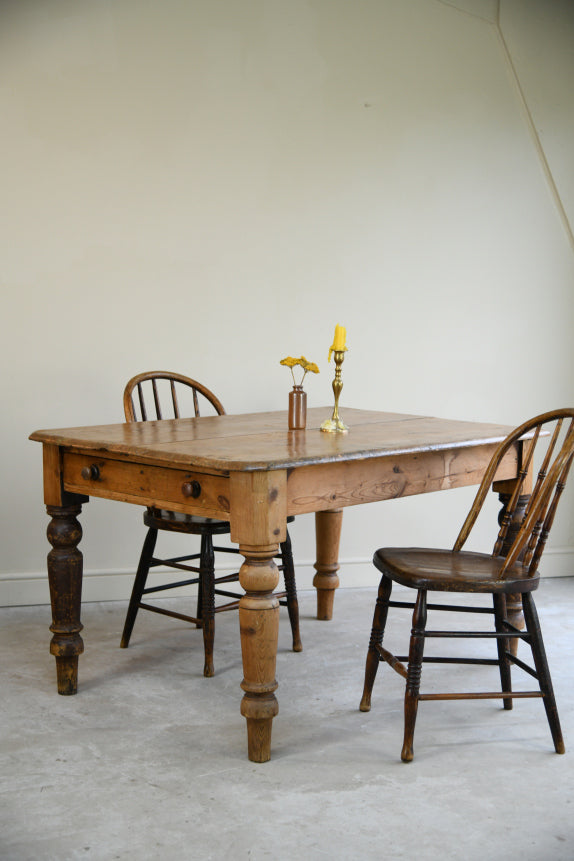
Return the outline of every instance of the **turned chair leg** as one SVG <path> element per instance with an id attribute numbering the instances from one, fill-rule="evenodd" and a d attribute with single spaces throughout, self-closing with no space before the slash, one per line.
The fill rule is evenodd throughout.
<path id="1" fill-rule="evenodd" d="M 129 643 L 140 603 L 142 598 L 155 548 L 158 532 L 156 528 L 149 528 L 144 542 L 133 587 L 120 644 L 121 648 L 127 648 Z"/>
<path id="2" fill-rule="evenodd" d="M 197 586 L 196 620 L 195 627 L 198 628 L 203 628 L 203 591 L 201 581 L 201 574 Z"/>
<path id="3" fill-rule="evenodd" d="M 299 613 L 295 577 L 295 573 L 291 540 L 287 530 L 286 539 L 280 545 L 283 567 L 283 574 L 285 586 L 288 611 L 292 633 L 293 651 L 298 652 L 302 651 L 302 645 L 299 627 Z"/>
<path id="4" fill-rule="evenodd" d="M 550 674 L 543 641 L 537 612 L 532 595 L 529 591 L 522 594 L 523 609 L 527 632 L 528 632 L 535 666 L 539 680 L 540 688 L 543 694 L 543 700 L 556 752 L 560 754 L 566 753 Z"/>
<path id="5" fill-rule="evenodd" d="M 200 564 L 200 581 L 199 588 L 201 592 L 201 602 L 204 651 L 204 677 L 210 677 L 214 675 L 214 665 L 213 661 L 215 624 L 215 574 L 214 567 L 215 561 L 212 538 L 210 534 L 202 534 L 201 539 Z"/>
<path id="6" fill-rule="evenodd" d="M 382 645 L 393 584 L 391 579 L 383 575 L 380 582 L 374 614 L 371 634 L 366 662 L 364 688 L 359 710 L 366 712 L 371 709 L 371 695 L 379 664 L 381 659 L 376 647 Z"/>
<path id="7" fill-rule="evenodd" d="M 512 689 L 511 672 L 511 666 L 510 661 L 507 656 L 507 652 L 510 647 L 510 641 L 506 638 L 497 638 L 498 657 L 502 691 L 511 693 Z M 506 609 L 506 596 L 503 594 L 493 594 L 493 600 L 496 632 L 505 632 L 505 622 L 507 618 Z M 513 701 L 511 697 L 503 698 L 504 709 L 509 710 L 513 709 Z"/>
<path id="8" fill-rule="evenodd" d="M 424 634 L 427 616 L 427 599 L 426 590 L 420 589 L 418 593 L 413 616 L 412 629 L 410 642 L 404 710 L 405 714 L 404 738 L 401 758 L 405 763 L 413 760 L 413 743 L 418 704 L 424 647 Z"/>

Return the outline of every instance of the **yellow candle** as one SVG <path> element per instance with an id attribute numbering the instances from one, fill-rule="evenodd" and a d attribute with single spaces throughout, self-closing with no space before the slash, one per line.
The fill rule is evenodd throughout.
<path id="1" fill-rule="evenodd" d="M 346 329 L 340 325 L 336 325 L 335 330 L 334 340 L 333 347 L 334 350 L 345 350 Z"/>
<path id="2" fill-rule="evenodd" d="M 347 350 L 345 342 L 346 342 L 346 328 L 336 324 L 333 343 L 329 350 L 328 362 L 330 360 L 332 351 L 345 351 Z"/>

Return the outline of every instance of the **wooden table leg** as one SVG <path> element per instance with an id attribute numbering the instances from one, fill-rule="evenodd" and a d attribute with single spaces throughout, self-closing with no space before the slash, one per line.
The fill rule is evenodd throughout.
<path id="1" fill-rule="evenodd" d="M 47 506 L 47 511 L 51 518 L 47 531 L 47 536 L 52 548 L 48 555 L 48 571 L 52 610 L 52 624 L 50 628 L 53 634 L 50 646 L 50 652 L 56 659 L 58 694 L 68 695 L 77 693 L 78 659 L 84 648 L 80 632 L 83 627 L 80 620 L 82 577 L 82 553 L 76 548 L 82 537 L 82 530 L 77 518 L 81 511 L 81 503 L 65 506 Z"/>
<path id="2" fill-rule="evenodd" d="M 335 590 L 339 585 L 339 579 L 337 573 L 339 569 L 339 547 L 343 513 L 342 509 L 328 511 L 320 511 L 315 514 L 316 536 L 316 562 L 314 566 L 317 572 L 312 581 L 317 590 L 317 619 L 322 620 L 332 620 Z"/>
<path id="3" fill-rule="evenodd" d="M 278 712 L 278 703 L 275 694 L 278 684 L 275 677 L 279 619 L 279 602 L 273 593 L 279 581 L 279 572 L 273 558 L 278 549 L 278 545 L 254 548 L 240 545 L 240 551 L 246 559 L 239 572 L 239 580 L 246 593 L 239 601 L 239 615 L 244 677 L 241 686 L 245 693 L 241 705 L 241 713 L 247 720 L 249 760 L 256 762 L 265 762 L 270 759 L 272 721 Z"/>
<path id="4" fill-rule="evenodd" d="M 522 523 L 524 516 L 526 507 L 530 498 L 530 494 L 523 494 L 519 496 L 514 514 L 509 526 L 507 536 L 502 548 L 501 555 L 505 556 L 508 552 L 514 541 Z M 524 617 L 523 613 L 521 595 L 508 594 L 506 597 L 506 606 L 508 621 L 515 627 L 521 630 L 524 628 Z M 499 514 L 499 524 L 501 524 L 508 504 L 511 498 L 511 494 L 502 492 L 499 495 L 499 499 L 503 507 Z M 518 644 L 518 639 L 509 640 L 511 652 L 516 655 Z"/>

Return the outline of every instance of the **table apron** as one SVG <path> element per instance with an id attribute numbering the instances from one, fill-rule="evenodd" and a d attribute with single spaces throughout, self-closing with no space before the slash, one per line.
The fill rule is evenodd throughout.
<path id="1" fill-rule="evenodd" d="M 334 463 L 321 464 L 298 468 L 289 472 L 287 485 L 288 501 L 287 510 L 289 515 L 336 509 L 343 507 L 466 486 L 479 484 L 497 446 L 493 443 L 469 448 L 455 448 L 443 450 Z M 496 480 L 515 479 L 518 471 L 518 452 L 512 448 L 504 458 L 496 475 Z"/>
<path id="2" fill-rule="evenodd" d="M 287 472 L 287 514 L 292 515 L 337 509 L 349 506 L 460 487 L 479 484 L 496 447 L 495 443 L 477 446 L 349 461 L 301 466 Z M 131 462 L 90 453 L 64 452 L 62 465 L 64 489 L 69 492 L 111 499 L 221 519 L 230 519 L 230 479 L 228 475 L 217 475 L 176 468 Z M 516 478 L 518 469 L 518 456 L 516 448 L 505 455 L 496 476 L 497 481 Z M 201 486 L 198 498 L 185 497 L 182 487 L 195 481 Z M 96 479 L 82 477 L 82 470 L 94 466 L 98 467 L 99 475 Z"/>
<path id="3" fill-rule="evenodd" d="M 66 491 L 166 509 L 225 520 L 229 518 L 229 477 L 167 467 L 123 461 L 113 458 L 99 457 L 97 453 L 85 454 L 68 452 L 63 454 L 63 486 Z M 196 498 L 184 496 L 183 487 L 197 481 L 200 494 Z M 98 472 L 98 478 L 85 478 L 82 474 L 82 469 L 96 467 Z"/>

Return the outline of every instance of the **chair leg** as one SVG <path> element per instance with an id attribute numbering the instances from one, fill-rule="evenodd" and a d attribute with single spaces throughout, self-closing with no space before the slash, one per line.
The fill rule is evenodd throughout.
<path id="1" fill-rule="evenodd" d="M 538 617 L 532 594 L 530 592 L 522 594 L 523 609 L 527 631 L 530 636 L 530 641 L 535 667 L 538 675 L 540 687 L 543 694 L 543 700 L 556 752 L 560 754 L 565 753 L 565 747 L 561 730 L 555 698 Z"/>
<path id="2" fill-rule="evenodd" d="M 413 616 L 412 629 L 410 643 L 404 708 L 405 712 L 404 738 L 401 758 L 405 763 L 413 760 L 413 740 L 418 707 L 418 703 L 424 646 L 424 631 L 426 626 L 427 610 L 427 597 L 426 590 L 420 589 L 418 593 Z"/>
<path id="3" fill-rule="evenodd" d="M 196 612 L 196 618 L 197 620 L 195 624 L 196 628 L 203 628 L 203 590 L 201 584 L 201 576 L 198 583 L 197 595 Z"/>
<path id="4" fill-rule="evenodd" d="M 510 642 L 505 638 L 497 638 L 498 657 L 501 681 L 501 688 L 503 692 L 512 692 L 511 669 L 510 661 L 507 656 L 507 651 L 510 646 Z M 504 622 L 506 619 L 506 596 L 503 594 L 494 594 L 493 599 L 495 622 L 495 627 L 497 632 L 505 632 Z M 513 706 L 513 701 L 511 697 L 503 698 L 504 709 L 511 710 Z"/>
<path id="5" fill-rule="evenodd" d="M 214 645 L 215 611 L 215 596 L 214 592 L 215 586 L 214 555 L 212 538 L 210 534 L 202 534 L 201 539 L 200 564 L 200 580 L 199 587 L 201 591 L 202 622 L 204 649 L 204 677 L 210 677 L 214 676 L 214 665 L 213 661 Z"/>
<path id="6" fill-rule="evenodd" d="M 143 546 L 129 604 L 121 640 L 120 647 L 124 649 L 128 647 L 131 635 L 149 572 L 157 539 L 158 530 L 154 528 L 149 528 Z"/>
<path id="7" fill-rule="evenodd" d="M 291 540 L 287 530 L 286 539 L 280 546 L 288 612 L 292 631 L 293 651 L 298 652 L 302 651 L 302 645 L 299 627 L 299 614 L 294 565 Z"/>
<path id="8" fill-rule="evenodd" d="M 392 591 L 393 581 L 384 574 L 380 582 L 374 614 L 371 634 L 366 661 L 364 688 L 359 710 L 366 712 L 371 710 L 371 694 L 380 661 L 379 653 L 376 647 L 382 644 L 388 613 L 390 596 Z"/>

